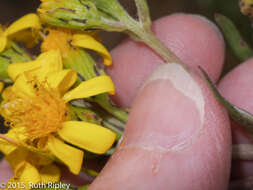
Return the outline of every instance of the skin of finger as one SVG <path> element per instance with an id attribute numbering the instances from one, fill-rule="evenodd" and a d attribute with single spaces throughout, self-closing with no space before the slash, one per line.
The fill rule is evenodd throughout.
<path id="1" fill-rule="evenodd" d="M 202 16 L 178 13 L 158 19 L 152 24 L 152 30 L 163 43 L 168 47 L 186 64 L 192 67 L 196 70 L 198 65 L 205 69 L 209 74 L 213 81 L 217 81 L 220 75 L 224 59 L 224 42 L 222 37 L 216 26 Z M 148 47 L 142 43 L 138 43 L 129 39 L 126 40 L 111 51 L 113 61 L 113 65 L 108 68 L 108 72 L 111 76 L 116 86 L 116 90 L 117 94 L 113 97 L 116 103 L 124 107 L 129 107 L 131 104 L 139 88 L 150 73 L 159 65 L 164 63 L 162 59 Z"/>
<path id="2" fill-rule="evenodd" d="M 8 180 L 12 177 L 13 177 L 13 173 L 11 167 L 6 160 L 4 160 L 4 159 L 0 161 L 0 184 L 7 183 Z"/>
<path id="3" fill-rule="evenodd" d="M 253 114 L 253 90 L 252 92 L 253 76 L 252 74 L 253 70 L 253 58 L 252 58 L 241 64 L 234 69 L 225 76 L 222 79 L 218 85 L 218 88 L 221 94 L 231 103 Z M 232 178 L 239 178 L 253 175 L 253 161 L 236 161 L 232 166 Z M 234 144 L 245 143 L 252 143 L 253 140 L 246 136 L 240 128 L 241 127 L 232 122 L 232 134 Z"/>
<path id="4" fill-rule="evenodd" d="M 90 188 L 90 190 L 105 189 L 115 190 L 117 189 L 126 190 L 134 189 L 165 190 L 169 189 L 182 190 L 186 189 L 193 190 L 200 190 L 204 189 L 209 190 L 223 190 L 227 188 L 230 171 L 231 147 L 231 138 L 229 120 L 226 112 L 219 102 L 215 99 L 207 86 L 200 78 L 196 77 L 196 80 L 202 91 L 204 100 L 204 122 L 201 126 L 200 112 L 197 108 L 195 102 L 190 98 L 179 91 L 167 80 L 160 80 L 154 81 L 145 86 L 138 95 L 134 102 L 125 131 L 123 141 L 105 167 Z M 185 84 L 189 81 L 181 81 Z"/>

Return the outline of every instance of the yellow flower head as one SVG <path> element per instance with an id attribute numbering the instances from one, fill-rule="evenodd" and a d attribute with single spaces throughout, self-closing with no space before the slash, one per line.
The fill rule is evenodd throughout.
<path id="1" fill-rule="evenodd" d="M 76 72 L 70 69 L 63 69 L 60 52 L 57 50 L 52 50 L 42 54 L 34 61 L 23 63 L 10 64 L 8 68 L 8 73 L 11 79 L 15 81 L 13 85 L 4 90 L 3 95 L 3 100 L 0 111 L 5 120 L 5 124 L 11 128 L 5 136 L 17 142 L 16 144 L 26 147 L 31 147 L 36 150 L 41 151 L 56 157 L 69 167 L 70 171 L 76 174 L 79 173 L 83 158 L 83 152 L 79 149 L 73 147 L 65 143 L 65 141 L 79 147 L 95 153 L 101 154 L 105 152 L 110 148 L 114 141 L 116 136 L 113 132 L 103 127 L 91 123 L 76 121 L 71 121 L 68 110 L 68 102 L 75 99 L 84 98 L 107 92 L 114 93 L 114 86 L 109 76 L 100 76 L 83 82 L 74 89 L 69 90 L 75 82 L 77 78 Z M 16 150 L 11 146 L 6 146 L 6 141 L 0 139 L 0 149 L 7 155 Z"/>
<path id="2" fill-rule="evenodd" d="M 22 126 L 26 126 L 26 131 L 27 135 L 31 138 L 29 139 L 32 143 L 35 139 L 39 139 L 47 137 L 50 134 L 55 132 L 61 128 L 63 122 L 69 120 L 68 108 L 64 101 L 61 97 L 60 92 L 52 88 L 45 82 L 41 84 L 35 81 L 30 81 L 30 85 L 34 87 L 34 96 L 29 96 L 29 99 L 23 99 L 21 100 L 17 97 L 9 98 L 8 102 L 12 102 L 15 106 L 11 106 L 7 109 L 9 113 L 5 114 L 5 122 L 7 126 L 13 127 Z M 8 103 L 4 105 L 8 107 Z"/>
<path id="3" fill-rule="evenodd" d="M 33 184 L 41 183 L 58 182 L 60 179 L 60 169 L 54 164 L 52 160 L 30 151 L 24 148 L 17 148 L 17 149 L 5 157 L 5 158 L 10 164 L 13 167 L 14 171 L 14 176 L 8 181 L 10 184 L 17 184 L 16 185 L 16 188 L 13 185 L 13 189 L 24 189 L 30 189 L 29 183 L 35 183 Z"/>
<path id="4" fill-rule="evenodd" d="M 10 25 L 7 29 L 3 30 L 1 27 L 0 32 L 0 52 L 1 52 L 6 48 L 8 39 L 10 39 L 25 42 L 28 46 L 32 46 L 38 39 L 38 31 L 40 30 L 41 26 L 39 18 L 36 14 L 27 14 L 16 21 Z"/>
<path id="5" fill-rule="evenodd" d="M 44 33 L 46 34 L 43 37 L 43 42 L 41 46 L 42 51 L 45 52 L 51 50 L 60 50 L 61 53 L 63 57 L 64 57 L 68 56 L 68 52 L 76 48 L 84 48 L 92 50 L 97 52 L 102 56 L 104 60 L 104 64 L 108 66 L 112 64 L 112 59 L 110 54 L 104 46 L 99 42 L 91 35 L 87 33 L 81 33 L 73 30 L 67 29 L 61 29 L 47 28 Z"/>

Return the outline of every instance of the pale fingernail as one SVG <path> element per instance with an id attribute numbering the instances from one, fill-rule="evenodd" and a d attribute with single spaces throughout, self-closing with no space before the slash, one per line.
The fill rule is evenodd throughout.
<path id="1" fill-rule="evenodd" d="M 125 148 L 130 147 L 138 147 L 146 149 L 158 149 L 162 151 L 177 151 L 190 146 L 196 138 L 203 126 L 205 113 L 204 109 L 205 103 L 201 88 L 192 76 L 181 66 L 175 63 L 169 63 L 160 66 L 152 73 L 140 91 L 135 101 L 130 114 L 124 139 L 121 147 Z"/>

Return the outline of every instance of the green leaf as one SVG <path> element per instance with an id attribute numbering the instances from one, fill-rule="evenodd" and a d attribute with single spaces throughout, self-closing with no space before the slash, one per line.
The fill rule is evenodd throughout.
<path id="1" fill-rule="evenodd" d="M 246 132 L 246 133 L 249 137 L 253 138 L 253 115 L 246 111 L 234 105 L 233 105 L 222 96 L 218 91 L 215 86 L 212 82 L 207 73 L 199 66 L 199 68 L 203 75 L 210 88 L 214 95 L 224 106 L 227 110 L 232 120 L 239 124 L 242 130 Z"/>
<path id="2" fill-rule="evenodd" d="M 234 54 L 240 61 L 244 61 L 253 56 L 253 51 L 247 43 L 242 37 L 240 33 L 232 21 L 228 18 L 220 14 L 215 14 L 215 20 L 222 30 L 224 34 L 225 38 Z"/>
<path id="3" fill-rule="evenodd" d="M 4 51 L 0 53 L 0 65 L 1 63 L 0 72 L 0 79 L 5 80 L 5 79 L 9 79 L 8 72 L 7 74 L 7 69 L 8 65 L 14 63 L 19 62 L 23 62 L 30 61 L 31 59 L 31 58 L 26 51 L 19 47 L 18 45 L 11 41 L 9 41 L 8 44 L 8 48 L 4 50 Z"/>

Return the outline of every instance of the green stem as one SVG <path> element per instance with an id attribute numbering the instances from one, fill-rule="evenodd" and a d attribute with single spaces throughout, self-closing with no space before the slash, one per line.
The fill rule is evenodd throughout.
<path id="1" fill-rule="evenodd" d="M 93 100 L 90 100 L 95 102 L 97 103 L 104 109 L 118 119 L 123 122 L 126 123 L 128 118 L 128 113 L 124 110 L 121 108 L 117 107 L 113 105 L 112 104 L 110 100 L 110 98 L 108 94 L 102 94 L 95 96 Z"/>
<path id="2" fill-rule="evenodd" d="M 158 54 L 163 58 L 166 63 L 171 62 L 173 62 L 178 63 L 183 65 L 182 61 L 170 50 L 153 34 L 154 33 L 149 30 L 140 29 L 142 30 L 138 29 L 140 30 L 133 30 L 135 34 L 139 37 L 141 41 L 145 43 L 151 48 Z"/>
<path id="3" fill-rule="evenodd" d="M 117 134 L 117 139 L 119 139 L 122 135 L 124 131 L 125 125 L 125 123 L 115 117 L 102 109 L 101 108 L 100 106 L 95 106 L 98 104 L 93 105 L 91 104 L 92 107 L 88 108 L 85 108 L 85 106 L 82 102 L 74 101 L 72 102 L 72 106 L 70 106 L 70 108 L 73 118 L 76 117 L 75 119 L 80 119 L 83 121 L 85 121 L 97 124 L 102 125 L 107 128 L 111 129 L 113 131 Z M 88 115 L 93 117 L 88 117 L 84 115 Z M 84 114 L 87 113 L 89 114 Z"/>
<path id="4" fill-rule="evenodd" d="M 124 129 L 124 125 L 120 127 L 116 127 L 118 126 L 113 123 L 107 120 L 106 119 L 103 123 L 106 128 L 110 129 L 116 133 L 117 135 L 117 140 L 119 140 L 123 133 Z"/>
<path id="5" fill-rule="evenodd" d="M 222 96 L 218 91 L 215 86 L 212 82 L 207 73 L 200 67 L 199 68 L 201 72 L 202 72 L 203 76 L 217 100 L 219 100 L 227 110 L 232 120 L 236 122 L 236 123 L 240 125 L 240 127 L 247 135 L 248 136 L 253 139 L 253 115 L 245 110 L 242 109 L 234 105 L 233 105 Z"/>
<path id="6" fill-rule="evenodd" d="M 167 63 L 171 63 L 171 62 L 180 64 L 181 65 L 185 68 L 187 68 L 187 67 L 176 55 L 159 40 L 150 29 L 146 27 L 139 22 L 135 21 L 133 18 L 125 16 L 121 21 L 126 25 L 127 31 L 128 29 L 127 33 L 136 40 L 139 41 L 141 41 L 147 45 L 152 49 L 159 55 L 160 55 L 163 60 Z"/>

